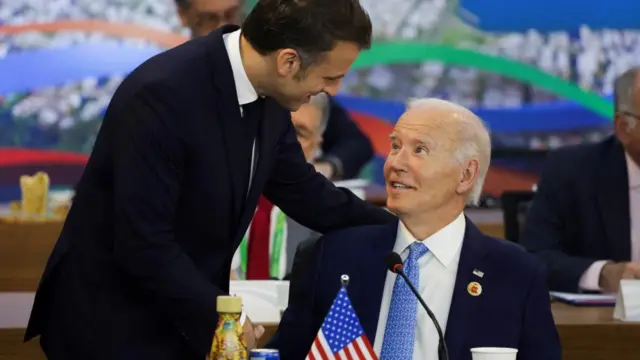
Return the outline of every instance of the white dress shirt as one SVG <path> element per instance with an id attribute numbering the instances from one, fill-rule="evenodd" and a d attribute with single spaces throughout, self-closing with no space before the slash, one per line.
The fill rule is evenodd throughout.
<path id="1" fill-rule="evenodd" d="M 224 44 L 229 58 L 232 71 L 241 114 L 242 114 L 242 106 L 257 100 L 258 96 L 257 92 L 249 80 L 243 65 L 240 50 L 240 41 L 241 29 L 223 35 Z M 256 144 L 254 138 L 251 165 L 249 187 L 250 188 L 253 175 L 253 171 L 256 152 Z M 243 312 L 240 321 L 243 325 L 247 315 Z M 249 191 L 247 188 L 247 195 Z"/>
<path id="2" fill-rule="evenodd" d="M 237 93 L 239 105 L 242 106 L 258 100 L 258 96 L 257 92 L 249 80 L 243 65 L 240 50 L 240 41 L 241 29 L 223 35 L 223 40 L 230 62 Z"/>
<path id="3" fill-rule="evenodd" d="M 640 167 L 625 153 L 627 166 L 629 190 L 629 205 L 630 223 L 631 261 L 640 261 Z M 608 260 L 601 260 L 595 262 L 585 271 L 580 280 L 580 288 L 583 290 L 596 291 L 600 291 L 599 280 L 602 269 Z"/>
<path id="4" fill-rule="evenodd" d="M 259 95 L 249 80 L 243 65 L 240 49 L 240 41 L 241 29 L 223 35 L 224 44 L 230 61 L 241 114 L 243 113 L 242 106 L 248 104 L 257 100 Z M 249 191 L 254 174 L 253 174 L 256 155 L 256 142 L 254 138 L 250 172 L 249 187 L 247 190 L 247 196 Z"/>
<path id="5" fill-rule="evenodd" d="M 423 241 L 429 252 L 418 260 L 419 270 L 419 284 L 416 284 L 419 292 L 436 317 L 444 333 L 449 313 L 466 225 L 464 214 L 462 212 L 455 220 Z M 417 322 L 413 354 L 413 359 L 430 360 L 438 360 L 438 335 L 435 327 L 422 306 L 418 304 L 416 316 Z M 374 350 L 379 357 L 381 352 L 389 309 L 394 285 L 397 275 L 387 272 L 374 344 Z M 394 251 L 401 255 L 403 261 L 407 259 L 410 245 L 417 241 L 400 220 L 398 228 Z"/>

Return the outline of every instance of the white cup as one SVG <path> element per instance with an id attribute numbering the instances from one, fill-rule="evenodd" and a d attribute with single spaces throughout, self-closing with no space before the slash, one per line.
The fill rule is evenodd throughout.
<path id="1" fill-rule="evenodd" d="M 491 347 L 480 347 L 476 348 L 471 348 L 472 360 L 516 360 L 516 357 L 518 350 L 513 348 Z"/>

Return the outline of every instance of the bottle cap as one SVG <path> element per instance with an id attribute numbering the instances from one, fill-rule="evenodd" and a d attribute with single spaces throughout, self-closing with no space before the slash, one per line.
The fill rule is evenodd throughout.
<path id="1" fill-rule="evenodd" d="M 217 312 L 222 313 L 242 313 L 242 298 L 235 296 L 230 296 L 217 296 Z"/>

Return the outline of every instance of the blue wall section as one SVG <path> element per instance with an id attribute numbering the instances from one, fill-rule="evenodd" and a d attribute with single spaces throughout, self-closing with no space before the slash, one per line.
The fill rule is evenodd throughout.
<path id="1" fill-rule="evenodd" d="M 78 82 L 87 77 L 101 77 L 106 75 L 127 74 L 148 59 L 163 50 L 156 47 L 144 47 L 108 42 L 104 43 L 92 43 L 77 45 L 69 48 L 28 50 L 12 53 L 0 59 L 0 96 L 9 93 L 30 91 L 46 87 Z"/>
<path id="2" fill-rule="evenodd" d="M 582 24 L 587 24 L 592 29 L 640 29 L 640 0 L 529 0 L 525 1 L 507 0 L 460 0 L 460 6 L 467 11 L 477 16 L 479 22 L 472 25 L 485 31 L 506 32 L 523 32 L 533 28 L 539 32 L 578 30 Z"/>

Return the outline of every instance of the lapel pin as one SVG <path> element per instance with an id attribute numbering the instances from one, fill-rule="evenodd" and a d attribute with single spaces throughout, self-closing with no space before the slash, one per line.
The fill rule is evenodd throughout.
<path id="1" fill-rule="evenodd" d="M 472 296 L 477 296 L 481 295 L 482 291 L 482 286 L 477 282 L 470 282 L 467 287 L 467 289 L 468 293 Z"/>
<path id="2" fill-rule="evenodd" d="M 484 276 L 484 273 L 481 271 L 477 269 L 474 269 L 473 272 L 473 274 L 481 278 Z"/>

